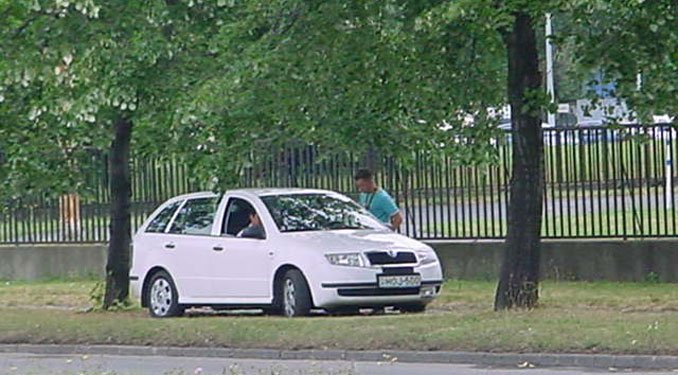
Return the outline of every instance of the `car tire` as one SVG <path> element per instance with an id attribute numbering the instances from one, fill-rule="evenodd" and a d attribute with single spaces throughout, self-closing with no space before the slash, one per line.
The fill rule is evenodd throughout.
<path id="1" fill-rule="evenodd" d="M 149 311 L 151 316 L 157 318 L 163 318 L 181 316 L 184 312 L 184 308 L 178 303 L 179 297 L 176 287 L 170 275 L 164 271 L 158 271 L 152 276 L 146 289 L 146 294 L 145 298 L 147 302 Z"/>
<path id="2" fill-rule="evenodd" d="M 402 313 L 421 313 L 425 312 L 427 305 L 423 303 L 411 303 L 413 304 L 409 304 L 397 306 L 397 309 Z"/>
<path id="3" fill-rule="evenodd" d="M 309 315 L 312 305 L 310 290 L 306 281 L 303 275 L 299 270 L 291 269 L 286 272 L 282 278 L 279 288 L 279 296 L 280 310 L 283 316 L 290 317 L 296 317 Z"/>

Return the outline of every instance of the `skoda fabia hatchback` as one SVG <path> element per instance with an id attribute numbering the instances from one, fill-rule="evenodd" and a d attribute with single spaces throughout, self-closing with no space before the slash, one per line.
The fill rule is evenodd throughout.
<path id="1" fill-rule="evenodd" d="M 331 191 L 299 189 L 246 189 L 229 191 L 222 195 L 206 192 L 175 197 L 162 204 L 144 223 L 133 238 L 133 260 L 130 279 L 133 292 L 154 317 L 179 316 L 188 307 L 211 307 L 215 309 L 255 308 L 292 317 L 307 315 L 312 309 L 323 309 L 329 312 L 356 312 L 361 308 L 393 307 L 406 312 L 422 311 L 440 292 L 442 281 L 441 267 L 435 252 L 427 245 L 391 231 L 363 208 L 346 196 Z"/>

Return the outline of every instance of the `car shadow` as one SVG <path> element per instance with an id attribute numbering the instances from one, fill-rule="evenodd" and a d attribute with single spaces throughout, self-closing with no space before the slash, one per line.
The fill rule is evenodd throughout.
<path id="1" fill-rule="evenodd" d="M 263 310 L 259 309 L 214 309 L 207 307 L 202 308 L 191 308 L 186 310 L 184 316 L 188 318 L 215 317 L 281 317 L 281 315 L 267 313 Z M 321 309 L 311 310 L 311 314 L 305 318 L 324 318 L 357 317 L 395 316 L 406 314 L 397 310 L 391 309 L 374 309 L 369 308 L 365 309 L 361 309 L 357 312 L 345 313 L 347 312 L 337 313 L 331 313 Z"/>

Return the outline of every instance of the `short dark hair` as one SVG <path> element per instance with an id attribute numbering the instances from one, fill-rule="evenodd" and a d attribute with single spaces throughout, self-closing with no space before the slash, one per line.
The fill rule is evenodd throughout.
<path id="1" fill-rule="evenodd" d="M 248 217 L 254 215 L 256 215 L 256 211 L 255 210 L 252 206 L 248 204 L 249 205 L 244 205 L 242 208 L 242 210 Z"/>
<path id="2" fill-rule="evenodd" d="M 355 180 L 367 179 L 370 180 L 373 178 L 373 174 L 370 170 L 366 169 L 359 169 L 356 173 L 354 177 Z"/>

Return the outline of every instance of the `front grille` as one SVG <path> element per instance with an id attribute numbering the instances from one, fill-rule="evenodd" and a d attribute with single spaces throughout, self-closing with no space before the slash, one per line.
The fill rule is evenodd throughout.
<path id="1" fill-rule="evenodd" d="M 416 295 L 420 294 L 420 288 L 415 288 L 388 289 L 372 288 L 341 288 L 337 290 L 339 296 L 347 297 L 388 296 Z"/>
<path id="2" fill-rule="evenodd" d="M 393 254 L 393 256 L 387 252 L 373 252 L 365 253 L 371 265 L 380 265 L 401 264 L 416 263 L 417 261 L 415 254 L 412 252 L 401 251 Z"/>
<path id="3" fill-rule="evenodd" d="M 414 268 L 412 267 L 384 267 L 383 266 L 382 271 L 384 275 L 409 275 L 414 274 Z"/>

